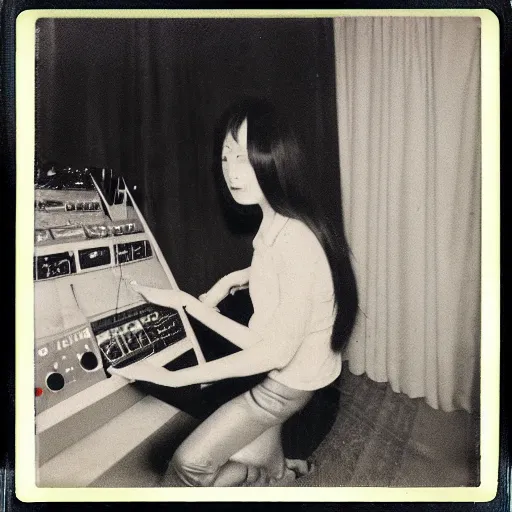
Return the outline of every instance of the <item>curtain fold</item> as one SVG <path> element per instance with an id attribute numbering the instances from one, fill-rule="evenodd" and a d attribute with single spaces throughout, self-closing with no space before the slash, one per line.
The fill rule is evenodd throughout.
<path id="1" fill-rule="evenodd" d="M 390 383 L 393 390 L 414 397 L 425 397 L 428 405 L 448 411 L 461 408 L 472 411 L 478 408 L 480 337 L 480 30 L 479 19 L 467 18 L 338 18 L 334 20 L 340 161 L 347 236 L 352 249 L 360 294 L 361 310 L 354 334 L 347 350 L 350 371 L 356 374 L 367 373 L 373 380 Z"/>

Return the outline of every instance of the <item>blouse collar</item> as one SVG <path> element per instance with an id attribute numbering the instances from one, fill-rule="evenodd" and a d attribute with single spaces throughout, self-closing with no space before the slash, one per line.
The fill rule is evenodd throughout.
<path id="1" fill-rule="evenodd" d="M 273 245 L 277 237 L 287 223 L 290 218 L 283 216 L 276 212 L 269 228 L 263 233 L 261 225 L 253 241 L 253 246 L 256 247 L 260 241 L 267 246 L 270 247 Z"/>

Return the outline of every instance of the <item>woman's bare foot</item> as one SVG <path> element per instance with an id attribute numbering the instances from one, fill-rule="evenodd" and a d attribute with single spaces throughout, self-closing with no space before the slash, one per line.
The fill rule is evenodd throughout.
<path id="1" fill-rule="evenodd" d="M 285 463 L 286 467 L 291 470 L 295 473 L 297 478 L 310 474 L 314 469 L 314 464 L 308 460 L 294 459 L 290 459 L 286 458 Z"/>
<path id="2" fill-rule="evenodd" d="M 269 486 L 274 487 L 280 487 L 293 486 L 296 480 L 297 476 L 295 472 L 291 469 L 285 468 L 280 478 L 276 478 L 274 477 L 269 480 Z"/>
<path id="3" fill-rule="evenodd" d="M 307 460 L 293 459 L 285 459 L 285 467 L 281 477 L 279 478 L 270 478 L 269 486 L 283 487 L 284 486 L 293 486 L 298 478 L 310 474 L 314 469 L 314 464 Z"/>

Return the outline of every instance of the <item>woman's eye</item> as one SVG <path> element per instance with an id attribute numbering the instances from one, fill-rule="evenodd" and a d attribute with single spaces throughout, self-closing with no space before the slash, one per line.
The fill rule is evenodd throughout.
<path id="1" fill-rule="evenodd" d="M 222 162 L 227 162 L 227 157 L 225 156 L 222 157 Z"/>
<path id="2" fill-rule="evenodd" d="M 247 162 L 248 160 L 248 159 L 247 155 L 238 155 L 237 157 L 237 161 Z"/>

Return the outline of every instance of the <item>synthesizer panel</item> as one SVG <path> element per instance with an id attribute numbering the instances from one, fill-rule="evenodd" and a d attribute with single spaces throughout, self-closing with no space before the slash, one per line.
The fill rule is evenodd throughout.
<path id="1" fill-rule="evenodd" d="M 173 289 L 177 287 L 169 267 L 125 183 L 106 169 L 67 169 L 36 170 L 33 279 L 35 303 L 35 414 L 38 451 L 38 464 L 42 469 L 39 479 L 44 485 L 44 465 L 50 464 L 52 458 L 95 431 L 121 413 L 120 404 L 125 400 L 127 409 L 143 397 L 126 390 L 126 398 L 119 397 L 128 383 L 110 375 L 106 370 L 109 366 L 120 367 L 145 359 L 161 366 L 188 351 L 193 351 L 198 364 L 205 361 L 185 312 L 150 304 L 127 284 L 134 279 L 142 285 Z M 93 416 L 94 404 L 101 402 L 108 410 Z"/>

